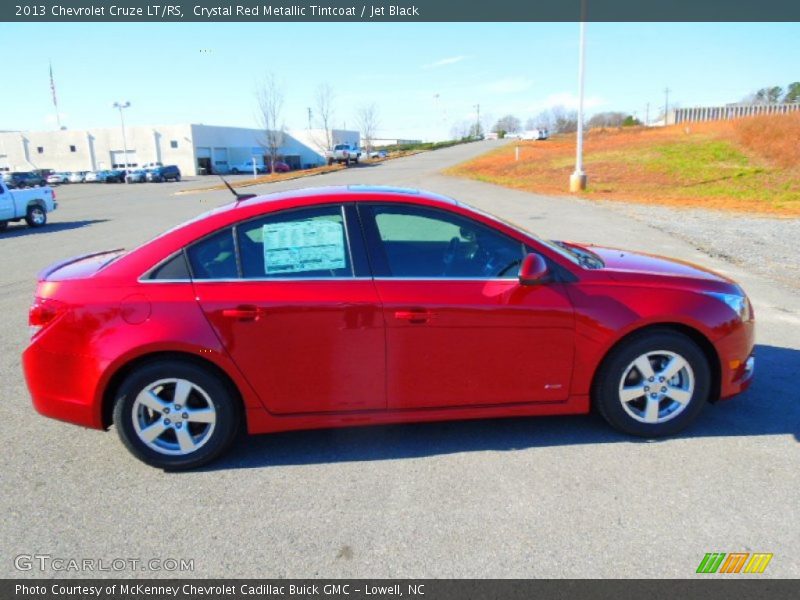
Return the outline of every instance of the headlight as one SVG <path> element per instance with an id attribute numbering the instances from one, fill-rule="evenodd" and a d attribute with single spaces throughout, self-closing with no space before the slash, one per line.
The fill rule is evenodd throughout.
<path id="1" fill-rule="evenodd" d="M 723 302 L 735 312 L 742 321 L 748 321 L 752 319 L 752 312 L 750 303 L 748 299 L 745 295 L 729 294 L 713 292 L 704 292 L 705 295 L 715 298 Z"/>

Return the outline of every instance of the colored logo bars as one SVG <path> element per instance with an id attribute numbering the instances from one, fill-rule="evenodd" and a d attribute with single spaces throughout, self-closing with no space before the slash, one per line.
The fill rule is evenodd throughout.
<path id="1" fill-rule="evenodd" d="M 697 573 L 706 574 L 720 573 L 725 574 L 740 573 L 751 573 L 758 574 L 763 573 L 773 557 L 773 553 L 706 553 L 696 570 Z"/>

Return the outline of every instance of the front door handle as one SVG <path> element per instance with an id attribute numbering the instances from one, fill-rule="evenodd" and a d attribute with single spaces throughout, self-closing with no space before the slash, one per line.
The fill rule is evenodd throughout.
<path id="1" fill-rule="evenodd" d="M 236 319 L 242 321 L 254 321 L 265 315 L 267 312 L 263 309 L 255 306 L 243 305 L 235 308 L 227 309 L 223 309 L 222 316 L 226 318 Z"/>
<path id="2" fill-rule="evenodd" d="M 431 319 L 432 315 L 429 311 L 422 309 L 413 309 L 411 310 L 397 310 L 394 314 L 395 319 L 408 321 L 410 323 L 420 324 L 423 323 L 428 323 Z"/>

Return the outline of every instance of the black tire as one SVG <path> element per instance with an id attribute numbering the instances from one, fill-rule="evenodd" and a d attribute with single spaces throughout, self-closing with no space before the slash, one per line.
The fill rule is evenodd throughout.
<path id="1" fill-rule="evenodd" d="M 711 375 L 707 358 L 695 342 L 683 334 L 667 329 L 654 329 L 634 335 L 612 350 L 603 362 L 596 376 L 592 392 L 593 404 L 608 423 L 620 431 L 637 436 L 652 438 L 672 435 L 684 429 L 698 416 L 707 402 L 711 387 Z M 669 396 L 670 382 L 659 383 L 657 368 L 651 388 L 650 379 L 642 377 L 637 368 L 631 369 L 632 363 L 640 357 L 647 356 L 648 364 L 664 364 L 658 362 L 670 360 L 668 356 L 658 352 L 668 352 L 684 359 L 690 368 L 677 374 L 679 382 L 694 380 L 690 388 L 690 399 L 674 410 L 673 417 L 666 413 L 674 402 Z M 665 419 L 661 422 L 644 422 L 631 415 L 629 411 L 636 413 L 640 410 L 644 413 L 648 394 L 624 404 L 620 396 L 621 379 L 626 375 L 632 389 L 641 384 L 644 389 L 657 392 L 667 389 L 667 396 L 661 399 L 656 398 L 660 418 L 663 410 Z M 641 419 L 645 418 L 644 414 L 640 414 Z"/>
<path id="2" fill-rule="evenodd" d="M 181 175 L 179 174 L 177 174 L 174 179 L 175 182 L 180 182 L 181 180 Z"/>
<path id="3" fill-rule="evenodd" d="M 231 174 L 239 174 L 239 170 L 236 168 L 232 168 L 231 170 Z"/>
<path id="4" fill-rule="evenodd" d="M 114 422 L 121 440 L 128 450 L 142 462 L 158 468 L 175 471 L 195 468 L 211 462 L 227 450 L 236 438 L 241 418 L 241 409 L 234 392 L 211 371 L 191 362 L 178 360 L 166 360 L 146 364 L 138 368 L 127 377 L 117 390 L 113 414 Z M 200 407 L 207 405 L 215 411 L 216 421 L 206 437 L 202 437 L 206 423 L 195 424 L 199 441 L 197 450 L 185 452 L 177 448 L 180 425 L 173 423 L 161 435 L 157 436 L 154 444 L 148 445 L 137 432 L 137 424 L 141 418 L 133 412 L 141 410 L 137 404 L 139 394 L 161 380 L 185 380 L 195 387 L 187 400 L 187 407 L 189 402 L 199 403 Z M 159 393 L 164 395 L 166 407 L 172 407 L 171 415 L 174 420 L 182 410 L 174 410 L 176 403 L 170 400 L 170 384 L 166 384 Z M 144 424 L 150 426 L 156 421 L 164 422 L 168 417 L 167 413 L 150 412 L 152 420 Z M 190 430 L 190 418 L 186 422 L 186 431 Z M 177 446 L 170 450 L 169 445 Z"/>
<path id="5" fill-rule="evenodd" d="M 27 210 L 25 220 L 29 227 L 36 228 L 44 226 L 47 221 L 47 211 L 39 205 L 29 206 Z"/>
<path id="6" fill-rule="evenodd" d="M 8 221 L 2 220 L 4 221 L 0 221 L 0 232 L 4 231 L 7 229 L 8 225 Z"/>

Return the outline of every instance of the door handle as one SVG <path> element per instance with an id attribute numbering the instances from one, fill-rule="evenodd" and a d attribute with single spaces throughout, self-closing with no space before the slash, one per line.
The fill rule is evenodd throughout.
<path id="1" fill-rule="evenodd" d="M 222 313 L 222 317 L 235 319 L 243 321 L 254 321 L 265 315 L 267 313 L 264 309 L 254 306 L 245 306 L 247 305 L 229 309 L 223 309 Z"/>
<path id="2" fill-rule="evenodd" d="M 430 321 L 433 314 L 426 310 L 399 310 L 394 312 L 394 317 L 399 320 L 405 320 L 411 323 L 426 323 Z"/>

